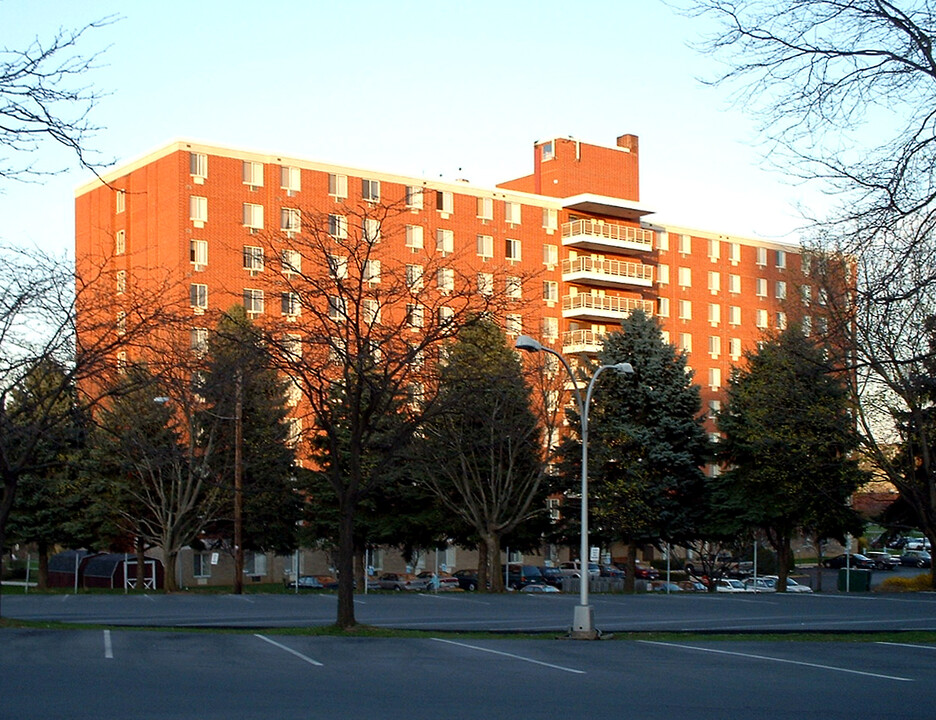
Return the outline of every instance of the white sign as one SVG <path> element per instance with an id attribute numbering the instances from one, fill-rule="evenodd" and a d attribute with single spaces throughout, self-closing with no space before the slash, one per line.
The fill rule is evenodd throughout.
<path id="1" fill-rule="evenodd" d="M 600 555 L 600 548 L 596 546 L 592 546 L 590 549 L 589 558 L 590 562 L 598 562 Z"/>
<path id="2" fill-rule="evenodd" d="M 217 565 L 219 561 L 219 553 L 214 551 L 211 555 L 210 562 L 211 565 Z"/>

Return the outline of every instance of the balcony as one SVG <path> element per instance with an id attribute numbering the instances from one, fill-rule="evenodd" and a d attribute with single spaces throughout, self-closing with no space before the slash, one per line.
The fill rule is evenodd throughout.
<path id="1" fill-rule="evenodd" d="M 562 224 L 562 246 L 601 252 L 608 251 L 651 251 L 653 247 L 654 233 L 650 230 L 586 219 L 581 219 Z"/>
<path id="2" fill-rule="evenodd" d="M 653 314 L 655 302 L 636 298 L 594 295 L 590 293 L 581 293 L 574 296 L 564 296 L 562 303 L 562 314 L 564 318 L 597 322 L 618 321 L 623 320 L 633 311 L 639 309 L 649 316 Z"/>
<path id="3" fill-rule="evenodd" d="M 630 286 L 651 287 L 653 283 L 653 268 L 649 265 L 633 262 L 586 256 L 573 259 L 567 259 L 562 261 L 562 281 L 567 282 L 572 282 L 604 287 L 625 287 Z"/>
<path id="4" fill-rule="evenodd" d="M 562 336 L 562 352 L 567 355 L 573 355 L 581 353 L 595 354 L 601 350 L 606 333 L 600 333 L 593 330 L 580 329 L 566 332 Z"/>

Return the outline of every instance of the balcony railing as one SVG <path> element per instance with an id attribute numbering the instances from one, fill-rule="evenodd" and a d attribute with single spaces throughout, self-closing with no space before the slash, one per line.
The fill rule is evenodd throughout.
<path id="1" fill-rule="evenodd" d="M 563 280 L 569 282 L 582 282 L 602 285 L 615 286 L 624 284 L 648 287 L 652 286 L 653 280 L 653 266 L 634 262 L 588 256 L 563 260 L 562 265 Z"/>
<path id="2" fill-rule="evenodd" d="M 562 334 L 562 343 L 563 353 L 568 354 L 583 353 L 596 353 L 601 349 L 606 333 L 600 333 L 593 330 L 580 329 L 566 332 Z"/>
<path id="3" fill-rule="evenodd" d="M 653 301 L 635 298 L 612 296 L 601 296 L 588 293 L 580 293 L 573 296 L 564 296 L 562 303 L 563 317 L 571 317 L 605 319 L 609 318 L 622 319 L 635 310 L 641 310 L 648 316 L 653 314 L 655 305 Z"/>
<path id="4" fill-rule="evenodd" d="M 639 251 L 649 251 L 653 249 L 654 232 L 650 230 L 586 219 L 579 219 L 562 224 L 563 245 L 597 250 L 608 249 L 627 249 Z"/>

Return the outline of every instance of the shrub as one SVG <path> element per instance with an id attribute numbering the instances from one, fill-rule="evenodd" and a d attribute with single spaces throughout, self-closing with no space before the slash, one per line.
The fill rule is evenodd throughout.
<path id="1" fill-rule="evenodd" d="M 924 573 L 911 577 L 890 577 L 881 582 L 877 589 L 881 592 L 913 592 L 933 590 L 931 573 Z"/>

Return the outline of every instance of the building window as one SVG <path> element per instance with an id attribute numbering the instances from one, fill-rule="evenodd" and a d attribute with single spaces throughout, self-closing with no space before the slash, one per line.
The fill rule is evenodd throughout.
<path id="1" fill-rule="evenodd" d="M 689 333 L 679 333 L 679 349 L 687 353 L 692 353 L 692 335 Z"/>
<path id="2" fill-rule="evenodd" d="M 199 354 L 207 352 L 208 348 L 208 328 L 191 328 L 190 333 L 190 347 L 192 351 Z"/>
<path id="3" fill-rule="evenodd" d="M 508 261 L 521 261 L 521 243 L 519 239 L 513 239 L 507 238 L 505 242 L 505 256 Z"/>
<path id="4" fill-rule="evenodd" d="M 406 321 L 409 326 L 414 329 L 423 328 L 424 309 L 421 305 L 415 304 L 406 304 Z"/>
<path id="5" fill-rule="evenodd" d="M 253 272 L 264 271 L 264 251 L 262 247 L 252 246 L 243 246 L 243 269 Z"/>
<path id="6" fill-rule="evenodd" d="M 741 259 L 741 248 L 740 244 L 732 241 L 729 245 L 729 260 L 734 264 L 738 264 Z"/>
<path id="7" fill-rule="evenodd" d="M 740 294 L 741 290 L 741 276 L 734 274 L 728 274 L 728 289 L 730 293 L 736 294 Z"/>
<path id="8" fill-rule="evenodd" d="M 263 167 L 262 163 L 249 161 L 243 161 L 243 183 L 252 188 L 263 187 Z"/>
<path id="9" fill-rule="evenodd" d="M 768 315 L 767 310 L 763 309 L 757 309 L 756 312 L 756 323 L 755 323 L 758 328 L 767 328 L 768 324 Z"/>
<path id="10" fill-rule="evenodd" d="M 439 228 L 436 232 L 436 251 L 446 255 L 450 254 L 454 252 L 454 233 L 452 230 Z"/>
<path id="11" fill-rule="evenodd" d="M 807 285 L 803 285 L 800 289 L 801 299 L 803 305 L 807 307 L 811 304 L 812 296 L 812 290 L 811 286 Z"/>
<path id="12" fill-rule="evenodd" d="M 281 348 L 284 355 L 287 359 L 294 360 L 302 357 L 302 339 L 300 335 L 294 334 L 285 334 L 281 340 Z"/>
<path id="13" fill-rule="evenodd" d="M 264 291 L 261 289 L 244 289 L 243 294 L 243 302 L 245 309 L 249 315 L 258 315 L 264 313 Z"/>
<path id="14" fill-rule="evenodd" d="M 729 353 L 733 361 L 734 360 L 738 360 L 740 358 L 742 350 L 741 349 L 741 342 L 740 338 L 729 338 Z"/>
<path id="15" fill-rule="evenodd" d="M 328 316 L 331 321 L 336 322 L 343 322 L 346 317 L 346 306 L 344 298 L 337 296 L 328 296 Z"/>
<path id="16" fill-rule="evenodd" d="M 812 327 L 812 316 L 807 315 L 802 318 L 802 328 L 804 335 L 808 337 L 811 335 Z"/>
<path id="17" fill-rule="evenodd" d="M 776 322 L 776 328 L 780 330 L 785 330 L 787 326 L 787 322 L 786 313 L 782 311 L 778 311 L 775 316 Z"/>
<path id="18" fill-rule="evenodd" d="M 198 578 L 206 578 L 210 577 L 211 573 L 210 553 L 206 552 L 193 552 L 193 577 Z"/>
<path id="19" fill-rule="evenodd" d="M 692 320 L 692 305 L 691 301 L 685 300 L 679 300 L 679 319 L 684 320 Z"/>
<path id="20" fill-rule="evenodd" d="M 559 323 L 558 318 L 552 317 L 542 317 L 542 332 L 544 339 L 551 340 L 556 340 L 559 336 Z"/>
<path id="21" fill-rule="evenodd" d="M 208 287 L 206 284 L 194 283 L 190 285 L 190 305 L 194 308 L 204 310 L 208 308 Z"/>
<path id="22" fill-rule="evenodd" d="M 294 317 L 301 315 L 301 307 L 299 295 L 293 292 L 283 292 L 281 295 L 281 311 L 282 315 Z"/>
<path id="23" fill-rule="evenodd" d="M 686 255 L 691 254 L 692 248 L 692 239 L 690 235 L 686 234 L 681 234 L 679 240 L 679 253 Z"/>
<path id="24" fill-rule="evenodd" d="M 328 194 L 338 200 L 346 199 L 348 195 L 348 179 L 346 175 L 340 174 L 329 174 L 329 181 Z"/>
<path id="25" fill-rule="evenodd" d="M 558 282 L 554 281 L 543 281 L 543 300 L 550 302 L 557 302 L 559 298 L 559 289 Z"/>
<path id="26" fill-rule="evenodd" d="M 658 309 L 657 314 L 661 317 L 670 317 L 670 298 L 660 297 L 658 300 Z"/>
<path id="27" fill-rule="evenodd" d="M 423 209 L 423 188 L 418 186 L 406 186 L 405 203 L 408 209 Z"/>
<path id="28" fill-rule="evenodd" d="M 785 269 L 787 265 L 787 255 L 785 251 L 781 250 L 776 250 L 776 267 L 779 269 Z"/>
<path id="29" fill-rule="evenodd" d="M 717 239 L 708 239 L 708 256 L 710 260 L 715 261 L 720 258 L 720 241 Z"/>
<path id="30" fill-rule="evenodd" d="M 767 249 L 763 247 L 756 247 L 756 264 L 759 266 L 766 266 L 767 262 Z"/>
<path id="31" fill-rule="evenodd" d="M 291 249 L 284 249 L 281 253 L 281 268 L 283 273 L 288 274 L 301 273 L 302 257 L 299 251 Z"/>
<path id="32" fill-rule="evenodd" d="M 370 202 L 380 202 L 380 180 L 362 179 L 362 200 Z"/>
<path id="33" fill-rule="evenodd" d="M 718 414 L 721 409 L 721 400 L 713 399 L 708 402 L 709 410 L 708 417 L 711 419 L 716 419 Z"/>
<path id="34" fill-rule="evenodd" d="M 346 216 L 330 214 L 328 218 L 328 234 L 335 238 L 343 239 L 347 237 L 347 221 Z"/>
<path id="35" fill-rule="evenodd" d="M 505 202 L 505 220 L 508 224 L 521 225 L 521 204 L 516 202 Z"/>
<path id="36" fill-rule="evenodd" d="M 208 213 L 207 208 L 208 203 L 206 197 L 200 196 L 190 196 L 190 219 L 197 227 L 201 227 L 207 220 Z"/>
<path id="37" fill-rule="evenodd" d="M 484 220 L 493 220 L 493 199 L 488 197 L 479 197 L 477 200 L 477 218 Z"/>
<path id="38" fill-rule="evenodd" d="M 424 269 L 422 265 L 416 264 L 407 264 L 405 267 L 405 280 L 408 290 L 412 292 L 417 292 L 421 290 L 423 286 Z"/>
<path id="39" fill-rule="evenodd" d="M 721 353 L 721 336 L 709 336 L 708 341 L 709 346 L 708 350 L 710 356 L 714 359 L 719 357 Z"/>
<path id="40" fill-rule="evenodd" d="M 343 256 L 329 255 L 328 254 L 327 261 L 329 269 L 329 274 L 332 279 L 338 281 L 344 280 L 347 276 L 348 258 Z"/>
<path id="41" fill-rule="evenodd" d="M 685 267 L 678 267 L 678 283 L 680 287 L 687 288 L 692 286 L 691 268 Z"/>
<path id="42" fill-rule="evenodd" d="M 262 576 L 267 574 L 267 558 L 265 553 L 245 551 L 244 566 L 244 574 L 251 575 Z"/>
<path id="43" fill-rule="evenodd" d="M 380 323 L 381 318 L 381 314 L 379 301 L 373 298 L 365 298 L 362 302 L 362 314 L 365 324 L 370 325 Z"/>
<path id="44" fill-rule="evenodd" d="M 208 156 L 204 153 L 190 152 L 190 173 L 197 181 L 206 179 L 208 174 Z"/>
<path id="45" fill-rule="evenodd" d="M 715 390 L 719 389 L 722 383 L 721 378 L 721 368 L 709 368 L 709 385 L 710 389 Z"/>
<path id="46" fill-rule="evenodd" d="M 508 313 L 506 319 L 505 330 L 508 335 L 515 336 L 522 334 L 522 315 L 515 313 Z"/>
<path id="47" fill-rule="evenodd" d="M 764 278 L 756 278 L 756 287 L 755 292 L 758 297 L 767 297 L 767 280 Z"/>
<path id="48" fill-rule="evenodd" d="M 661 231 L 657 233 L 657 240 L 656 244 L 657 250 L 664 251 L 669 251 L 669 235 L 667 231 Z"/>
<path id="49" fill-rule="evenodd" d="M 780 300 L 786 299 L 787 295 L 787 283 L 784 281 L 776 281 L 775 286 L 775 297 Z"/>
<path id="50" fill-rule="evenodd" d="M 437 282 L 439 291 L 446 294 L 453 292 L 455 287 L 454 278 L 454 270 L 451 268 L 439 268 L 437 272 Z"/>
<path id="51" fill-rule="evenodd" d="M 729 306 L 729 324 L 737 326 L 741 324 L 741 310 L 740 306 Z"/>
<path id="52" fill-rule="evenodd" d="M 116 273 L 115 280 L 116 290 L 117 294 L 122 294 L 126 292 L 126 288 L 127 278 L 126 270 L 118 270 Z"/>
<path id="53" fill-rule="evenodd" d="M 423 241 L 424 231 L 423 227 L 418 225 L 407 225 L 405 229 L 405 243 L 406 247 L 414 249 L 422 249 L 424 245 Z"/>
<path id="54" fill-rule="evenodd" d="M 546 266 L 556 266 L 558 263 L 558 246 L 551 244 L 543 244 L 543 261 Z"/>
<path id="55" fill-rule="evenodd" d="M 257 204 L 243 203 L 243 225 L 252 230 L 259 230 L 263 228 L 264 212 L 264 206 Z"/>
<path id="56" fill-rule="evenodd" d="M 381 238 L 381 224 L 379 220 L 375 218 L 364 218 L 362 226 L 362 237 L 365 242 L 371 245 L 379 243 Z"/>
<path id="57" fill-rule="evenodd" d="M 483 258 L 493 258 L 493 237 L 489 235 L 477 235 L 477 254 Z"/>
<path id="58" fill-rule="evenodd" d="M 506 295 L 508 299 L 515 300 L 520 300 L 522 297 L 522 281 L 520 277 L 514 276 L 508 276 L 506 279 Z"/>
<path id="59" fill-rule="evenodd" d="M 555 158 L 555 150 L 553 140 L 548 142 L 544 142 L 541 146 L 541 161 L 547 161 L 551 160 Z"/>
<path id="60" fill-rule="evenodd" d="M 657 280 L 658 284 L 663 285 L 668 285 L 670 281 L 670 269 L 669 265 L 661 264 L 657 266 Z"/>
<path id="61" fill-rule="evenodd" d="M 552 208 L 543 208 L 543 227 L 550 233 L 551 233 L 558 229 L 558 209 Z"/>
<path id="62" fill-rule="evenodd" d="M 494 278 L 493 273 L 477 273 L 477 282 L 478 292 L 482 295 L 488 296 L 493 294 L 494 286 Z"/>
<path id="63" fill-rule="evenodd" d="M 436 191 L 436 210 L 445 214 L 449 214 L 453 213 L 454 205 L 454 198 L 452 192 L 438 190 L 440 191 Z"/>
<path id="64" fill-rule="evenodd" d="M 289 196 L 301 190 L 301 173 L 298 167 L 281 166 L 281 188 L 287 191 Z"/>
<path id="65" fill-rule="evenodd" d="M 828 303 L 828 291 L 824 288 L 819 288 L 817 292 L 817 301 L 819 305 L 825 307 Z"/>
<path id="66" fill-rule="evenodd" d="M 123 255 L 126 251 L 126 234 L 125 230 L 118 230 L 115 234 L 115 242 L 114 249 L 115 255 Z"/>
<path id="67" fill-rule="evenodd" d="M 441 327 L 444 327 L 452 322 L 455 313 L 453 308 L 443 306 L 438 308 L 438 322 Z"/>
<path id="68" fill-rule="evenodd" d="M 292 208 L 281 208 L 281 230 L 288 233 L 297 233 L 301 231 L 301 214 L 300 210 Z"/>
<path id="69" fill-rule="evenodd" d="M 708 288 L 713 294 L 720 292 L 720 273 L 709 271 L 708 274 Z"/>
<path id="70" fill-rule="evenodd" d="M 126 190 L 117 190 L 115 194 L 115 213 L 122 213 L 125 211 L 126 203 Z"/>
<path id="71" fill-rule="evenodd" d="M 717 326 L 720 322 L 720 304 L 710 303 L 708 306 L 708 318 L 710 325 Z"/>
<path id="72" fill-rule="evenodd" d="M 363 282 L 370 284 L 379 284 L 381 280 L 381 260 L 372 260 L 365 261 L 363 273 Z"/>
<path id="73" fill-rule="evenodd" d="M 207 241 L 194 239 L 190 241 L 190 263 L 194 265 L 196 270 L 201 270 L 208 264 L 208 245 Z"/>

